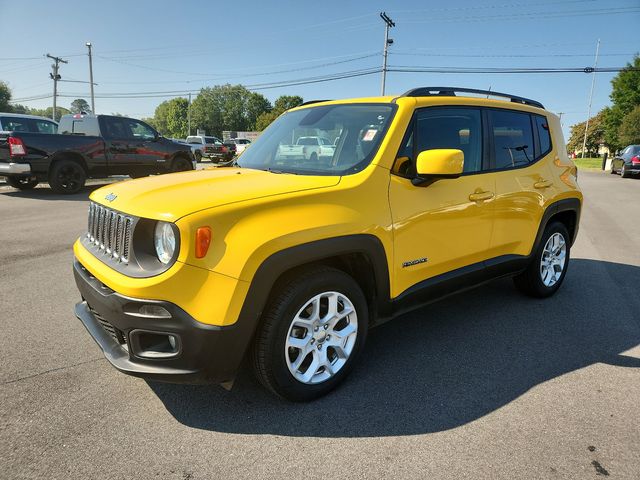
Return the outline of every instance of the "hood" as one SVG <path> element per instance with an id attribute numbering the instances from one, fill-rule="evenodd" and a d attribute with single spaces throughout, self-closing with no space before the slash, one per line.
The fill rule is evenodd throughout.
<path id="1" fill-rule="evenodd" d="M 340 182 L 340 176 L 316 176 L 272 173 L 260 170 L 241 168 L 214 168 L 210 169 L 153 176 L 140 179 L 111 184 L 94 191 L 90 196 L 91 200 L 122 212 L 141 217 L 174 222 L 184 216 L 209 208 L 250 200 L 289 193 L 333 186 Z"/>

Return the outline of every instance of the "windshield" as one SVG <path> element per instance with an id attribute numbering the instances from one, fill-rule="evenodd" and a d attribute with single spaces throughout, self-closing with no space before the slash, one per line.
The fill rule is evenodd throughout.
<path id="1" fill-rule="evenodd" d="M 272 123 L 269 127 L 238 159 L 238 165 L 242 167 L 288 173 L 316 175 L 345 175 L 360 171 L 371 162 L 383 138 L 395 110 L 395 105 L 387 104 L 351 104 L 347 105 L 324 105 L 293 111 L 285 114 Z"/>

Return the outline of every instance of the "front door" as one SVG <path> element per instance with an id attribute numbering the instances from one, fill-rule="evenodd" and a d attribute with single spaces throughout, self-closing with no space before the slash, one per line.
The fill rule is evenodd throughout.
<path id="1" fill-rule="evenodd" d="M 493 222 L 495 184 L 492 175 L 483 174 L 483 149 L 482 114 L 480 109 L 471 107 L 432 107 L 418 110 L 404 140 L 391 176 L 389 196 L 393 220 L 394 240 L 394 255 L 392 296 L 396 297 L 418 283 L 448 272 L 459 273 L 466 267 L 482 269 L 482 260 L 488 259 Z M 426 186 L 414 186 L 411 181 L 415 174 L 414 161 L 420 151 L 440 148 L 462 149 L 464 155 L 464 174 L 458 178 L 438 180 Z"/>
<path id="2" fill-rule="evenodd" d="M 109 174 L 138 175 L 145 175 L 158 172 L 158 164 L 166 161 L 164 153 L 160 149 L 157 140 L 157 134 L 153 129 L 144 123 L 131 118 L 106 116 L 101 118 L 101 129 L 105 138 L 107 151 L 109 159 Z"/>

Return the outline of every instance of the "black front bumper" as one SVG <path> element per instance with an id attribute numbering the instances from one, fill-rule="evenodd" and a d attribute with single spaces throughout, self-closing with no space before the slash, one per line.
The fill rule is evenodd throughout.
<path id="1" fill-rule="evenodd" d="M 241 363 L 253 332 L 238 323 L 232 326 L 222 327 L 200 323 L 179 307 L 169 302 L 130 298 L 117 293 L 92 276 L 90 272 L 76 260 L 74 264 L 74 277 L 83 300 L 74 307 L 76 315 L 100 347 L 108 361 L 121 372 L 147 379 L 175 383 L 222 383 L 232 381 Z M 135 341 L 131 342 L 131 332 L 140 331 L 174 335 L 180 340 L 177 354 L 170 358 L 141 358 L 135 354 Z M 160 306 L 170 313 L 171 317 L 140 317 L 139 308 L 144 305 Z"/>

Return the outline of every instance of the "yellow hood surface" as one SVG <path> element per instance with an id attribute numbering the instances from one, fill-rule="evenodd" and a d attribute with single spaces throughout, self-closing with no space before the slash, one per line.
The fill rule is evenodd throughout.
<path id="1" fill-rule="evenodd" d="M 211 169 L 160 175 L 108 185 L 94 191 L 89 198 L 94 201 L 116 210 L 140 217 L 173 222 L 184 216 L 206 209 L 228 204 L 300 191 L 333 186 L 340 182 L 340 176 L 315 176 L 271 173 L 266 171 L 240 168 L 218 168 Z"/>

